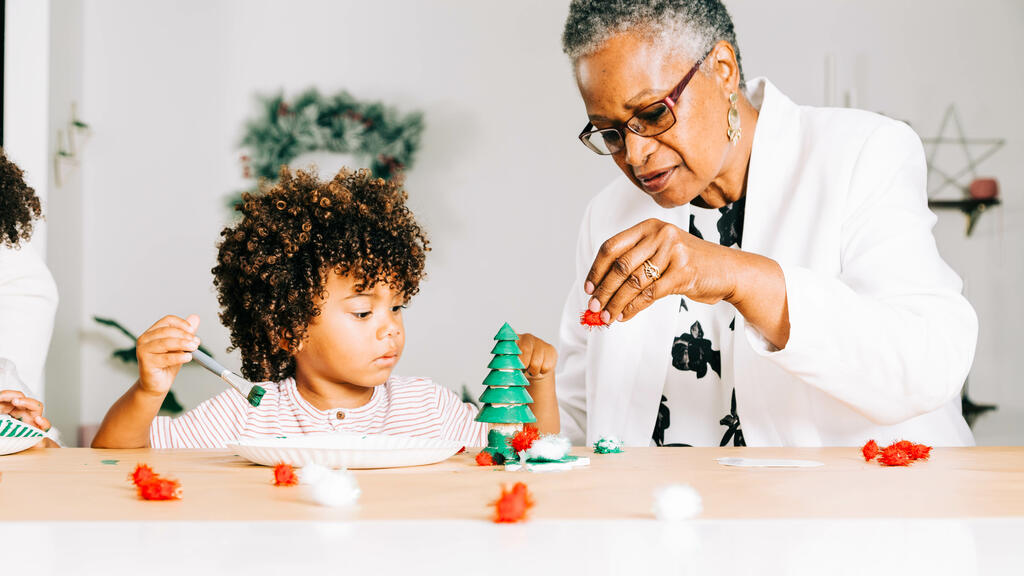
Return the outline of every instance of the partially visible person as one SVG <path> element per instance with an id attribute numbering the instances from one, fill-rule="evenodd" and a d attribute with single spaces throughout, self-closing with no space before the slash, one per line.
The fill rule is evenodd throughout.
<path id="1" fill-rule="evenodd" d="M 44 366 L 51 338 L 58 299 L 56 285 L 50 272 L 38 252 L 28 243 L 32 236 L 35 222 L 42 217 L 42 206 L 33 189 L 25 183 L 22 170 L 9 160 L 5 152 L 0 148 L 0 359 L 6 359 L 13 363 L 21 380 L 28 391 L 0 390 L 0 413 L 7 413 L 47 430 L 50 424 L 42 416 L 42 403 L 36 398 L 41 387 Z"/>

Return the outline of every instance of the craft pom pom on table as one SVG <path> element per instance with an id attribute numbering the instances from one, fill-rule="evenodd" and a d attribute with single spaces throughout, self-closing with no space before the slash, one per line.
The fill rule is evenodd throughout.
<path id="1" fill-rule="evenodd" d="M 369 520 L 455 519 L 491 522 L 492 504 L 502 485 L 527 482 L 535 502 L 530 520 L 584 519 L 621 520 L 654 518 L 651 510 L 655 492 L 668 484 L 686 483 L 700 494 L 703 505 L 700 519 L 863 518 L 1024 518 L 1024 448 L 934 448 L 929 459 L 909 467 L 887 467 L 865 461 L 858 448 L 630 448 L 622 454 L 593 454 L 589 448 L 575 447 L 572 454 L 591 457 L 591 466 L 566 472 L 539 474 L 476 466 L 473 453 L 463 453 L 429 466 L 352 471 L 362 491 L 355 518 Z M 0 520 L 32 521 L 65 520 L 319 520 L 336 518 L 330 510 L 311 505 L 290 491 L 273 486 L 271 468 L 252 464 L 232 450 L 129 450 L 59 449 L 38 447 L 21 453 L 0 457 Z M 128 476 L 140 461 L 181 483 L 183 499 L 169 502 L 141 502 Z M 811 460 L 824 465 L 804 468 L 747 468 L 721 465 L 716 458 Z"/>

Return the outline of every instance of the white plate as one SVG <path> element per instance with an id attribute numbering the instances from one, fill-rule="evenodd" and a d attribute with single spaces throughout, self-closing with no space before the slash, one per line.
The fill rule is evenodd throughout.
<path id="1" fill-rule="evenodd" d="M 45 437 L 45 432 L 35 427 L 21 422 L 6 415 L 0 415 L 0 455 L 12 454 L 23 451 L 35 445 Z"/>
<path id="2" fill-rule="evenodd" d="M 284 463 L 299 467 L 313 463 L 333 468 L 367 469 L 425 465 L 440 462 L 454 455 L 463 447 L 464 443 L 450 440 L 380 435 L 334 434 L 312 434 L 282 437 L 242 438 L 235 442 L 228 442 L 226 446 L 237 451 L 240 456 L 255 463 L 268 466 Z"/>

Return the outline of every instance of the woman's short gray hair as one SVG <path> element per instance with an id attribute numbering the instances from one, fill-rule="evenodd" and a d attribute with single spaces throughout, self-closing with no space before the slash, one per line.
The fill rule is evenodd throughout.
<path id="1" fill-rule="evenodd" d="M 695 60 L 707 53 L 720 39 L 729 42 L 734 49 L 742 87 L 744 82 L 739 48 L 736 41 L 733 22 L 727 10 L 720 0 L 572 0 L 563 35 L 563 49 L 575 65 L 579 58 L 598 50 L 612 35 L 629 31 L 680 49 L 685 55 Z"/>

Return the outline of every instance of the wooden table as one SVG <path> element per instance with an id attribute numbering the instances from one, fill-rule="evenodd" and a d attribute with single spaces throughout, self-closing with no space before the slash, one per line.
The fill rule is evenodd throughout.
<path id="1" fill-rule="evenodd" d="M 880 568 L 924 566 L 901 551 L 884 563 L 886 538 L 906 541 L 928 534 L 917 546 L 926 547 L 936 568 L 1000 569 L 1024 563 L 1018 540 L 1024 533 L 1024 448 L 936 448 L 931 459 L 906 468 L 887 468 L 864 462 L 856 448 L 635 448 L 619 455 L 596 455 L 579 448 L 573 452 L 593 459 L 590 468 L 554 473 L 507 472 L 476 466 L 468 453 L 433 466 L 354 472 L 363 492 L 357 511 L 322 508 L 305 499 L 302 488 L 273 487 L 270 468 L 253 465 L 227 451 L 39 449 L 0 458 L 0 544 L 33 529 L 52 541 L 82 537 L 100 547 L 106 542 L 149 531 L 162 535 L 132 548 L 138 552 L 165 547 L 168 542 L 195 547 L 210 539 L 245 548 L 251 538 L 288 542 L 301 533 L 286 558 L 319 558 L 315 546 L 339 540 L 326 535 L 339 530 L 349 552 L 344 565 L 380 569 L 384 561 L 413 561 L 415 557 L 396 550 L 419 550 L 420 558 L 437 556 L 437 564 L 417 563 L 419 573 L 443 573 L 452 566 L 442 551 L 467 555 L 536 554 L 549 565 L 573 570 L 575 563 L 559 564 L 569 543 L 588 549 L 587 562 L 601 558 L 588 572 L 679 567 L 684 558 L 710 569 L 720 560 L 739 561 L 730 550 L 739 544 L 752 551 L 766 546 L 767 559 L 780 560 L 774 550 L 796 548 L 783 564 L 751 564 L 752 573 L 797 572 L 801 540 L 814 539 L 816 551 L 832 549 L 847 562 L 882 562 Z M 668 483 L 688 483 L 703 497 L 704 511 L 697 521 L 679 525 L 654 521 L 651 512 L 653 490 Z M 490 522 L 491 507 L 502 483 L 525 481 L 537 500 L 529 523 L 499 527 Z M 184 499 L 172 502 L 141 502 L 126 478 L 137 462 L 149 463 L 157 472 L 181 479 Z M 725 456 L 808 459 L 823 462 L 823 467 L 794 469 L 739 468 L 720 465 L 715 459 Z M 109 564 L 74 564 L 80 573 L 109 573 Z M 968 559 L 948 557 L 963 548 L 965 538 L 972 542 Z M 221 544 L 204 555 L 185 557 L 214 559 L 226 549 Z M 251 558 L 245 570 L 258 572 L 269 565 Z M 43 558 L 59 549 L 55 543 L 36 551 Z M 19 547 L 34 546 L 22 535 Z M 619 558 L 630 558 L 631 565 L 618 565 Z M 194 567 L 173 565 L 173 573 Z M 54 574 L 68 568 L 54 564 Z"/>

